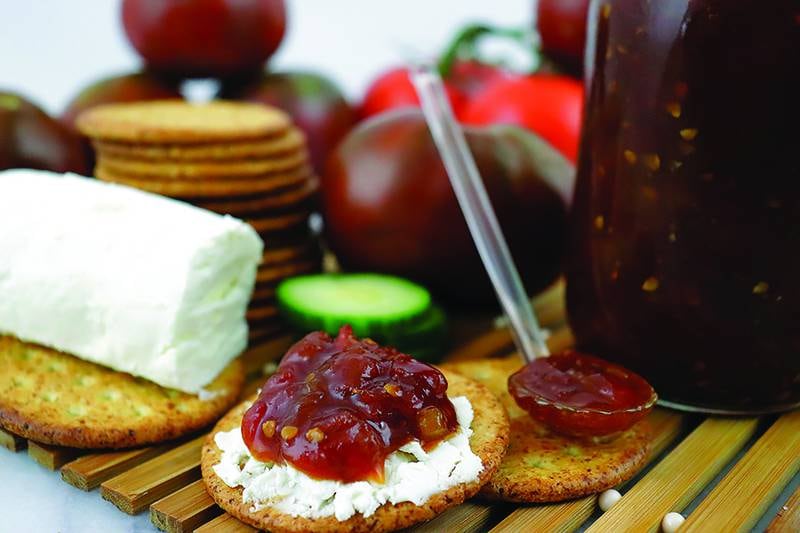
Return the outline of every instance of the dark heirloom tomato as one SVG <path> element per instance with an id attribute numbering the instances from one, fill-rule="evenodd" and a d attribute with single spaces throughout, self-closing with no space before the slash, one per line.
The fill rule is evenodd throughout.
<path id="1" fill-rule="evenodd" d="M 580 65 L 582 61 L 586 42 L 589 0 L 537 0 L 537 28 L 541 38 L 543 51 L 553 56 L 580 70 Z"/>
<path id="2" fill-rule="evenodd" d="M 122 4 L 122 21 L 129 40 L 151 68 L 166 73 L 182 76 L 226 76 L 259 69 L 277 49 L 285 33 L 286 19 L 284 0 L 124 0 Z"/>
<path id="3" fill-rule="evenodd" d="M 323 332 L 311 333 L 292 347 L 283 358 L 276 373 L 262 387 L 259 397 L 245 414 L 242 423 L 242 434 L 251 453 L 257 460 L 289 464 L 312 477 L 350 482 L 364 480 L 382 480 L 386 457 L 411 440 L 417 439 L 426 447 L 431 447 L 457 429 L 455 409 L 446 395 L 447 382 L 441 371 L 390 348 L 384 348 L 369 340 L 357 340 L 347 325 L 334 340 Z"/>
<path id="4" fill-rule="evenodd" d="M 58 172 L 75 172 L 81 174 L 88 174 L 90 170 L 79 138 L 35 105 L 14 93 L 0 92 L 0 170 L 12 168 L 27 168 L 47 170 Z"/>
<path id="5" fill-rule="evenodd" d="M 362 123 L 351 132 L 329 158 L 321 191 L 326 232 L 331 247 L 344 267 L 353 270 L 378 271 L 412 278 L 428 286 L 449 303 L 473 305 L 496 305 L 496 297 L 474 245 L 437 150 L 420 110 L 398 110 Z M 466 128 L 466 135 L 512 253 L 529 292 L 533 293 L 545 287 L 557 277 L 565 244 L 567 211 L 573 180 L 573 167 L 547 143 L 520 127 Z"/>

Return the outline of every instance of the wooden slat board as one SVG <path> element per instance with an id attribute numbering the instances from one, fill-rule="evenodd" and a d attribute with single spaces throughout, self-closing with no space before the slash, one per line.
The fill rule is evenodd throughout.
<path id="1" fill-rule="evenodd" d="M 98 487 L 101 483 L 138 465 L 166 451 L 171 446 L 155 446 L 125 451 L 90 454 L 81 457 L 64 465 L 61 469 L 62 480 L 80 489 L 88 491 Z"/>
<path id="2" fill-rule="evenodd" d="M 208 494 L 202 480 L 198 480 L 171 494 L 151 505 L 150 510 L 151 520 L 155 526 L 162 530 L 177 533 L 182 533 L 194 531 L 198 527 L 220 515 L 222 511 Z"/>
<path id="3" fill-rule="evenodd" d="M 655 437 L 650 462 L 642 475 L 619 488 L 624 497 L 608 512 L 599 514 L 596 495 L 558 504 L 527 505 L 489 503 L 477 499 L 448 510 L 436 519 L 411 529 L 416 533 L 440 531 L 510 533 L 525 531 L 570 532 L 585 528 L 589 531 L 657 531 L 664 513 L 683 510 L 707 490 L 701 502 L 694 501 L 684 530 L 723 531 L 748 529 L 773 505 L 778 511 L 768 528 L 770 533 L 800 532 L 800 488 L 785 502 L 774 502 L 777 495 L 800 477 L 800 411 L 785 415 L 772 424 L 754 419 L 729 419 L 690 417 L 658 408 L 650 415 Z M 255 530 L 221 511 L 206 493 L 198 470 L 202 438 L 131 451 L 94 453 L 37 444 L 0 430 L 0 446 L 16 451 L 27 449 L 33 459 L 51 469 L 60 469 L 63 480 L 86 491 L 101 486 L 100 494 L 127 513 L 138 513 L 150 509 L 151 522 L 167 532 L 251 533 Z M 536 301 L 537 311 L 551 334 L 548 344 L 553 351 L 569 347 L 575 341 L 564 324 L 562 283 Z M 473 359 L 507 354 L 514 348 L 508 330 L 489 330 L 482 334 L 460 339 L 460 346 L 448 358 Z M 249 364 L 253 375 L 242 397 L 252 395 L 266 378 L 257 375 L 260 365 L 279 356 L 289 342 L 285 338 L 254 354 Z M 723 478 L 709 491 L 707 485 L 717 477 Z M 473 326 L 461 330 L 475 334 L 474 322 Z"/>
<path id="4" fill-rule="evenodd" d="M 78 449 L 64 448 L 29 441 L 27 446 L 28 454 L 34 461 L 43 466 L 49 470 L 57 470 L 67 463 L 73 460 L 81 453 Z"/>
<path id="5" fill-rule="evenodd" d="M 216 518 L 194 530 L 197 533 L 255 533 L 257 530 L 241 522 L 230 515 L 225 514 Z"/>
<path id="6" fill-rule="evenodd" d="M 687 532 L 714 531 L 727 531 L 737 529 L 749 530 L 759 519 L 782 489 L 794 476 L 800 467 L 800 410 L 783 416 L 774 423 L 691 514 L 682 529 Z"/>
<path id="7" fill-rule="evenodd" d="M 587 532 L 629 531 L 657 531 L 662 518 L 667 512 L 680 511 L 700 493 L 703 489 L 745 444 L 757 429 L 757 419 L 728 419 L 708 418 L 689 435 L 665 458 L 624 495 L 618 503 L 594 522 Z"/>
<path id="8" fill-rule="evenodd" d="M 0 428 L 0 446 L 14 452 L 18 452 L 27 448 L 27 441 L 20 437 L 4 430 Z"/>
<path id="9" fill-rule="evenodd" d="M 781 507 L 778 513 L 769 525 L 767 529 L 767 533 L 797 533 L 800 529 L 800 488 L 798 488 L 790 498 Z"/>
<path id="10" fill-rule="evenodd" d="M 205 436 L 201 436 L 168 451 L 101 484 L 101 495 L 116 505 L 121 510 L 129 514 L 136 514 L 148 508 L 150 504 L 182 488 L 188 484 L 200 478 L 200 452 Z"/>

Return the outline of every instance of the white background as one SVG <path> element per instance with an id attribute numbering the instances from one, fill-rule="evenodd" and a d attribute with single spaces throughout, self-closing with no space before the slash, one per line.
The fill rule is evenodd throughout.
<path id="1" fill-rule="evenodd" d="M 479 20 L 518 26 L 530 24 L 533 16 L 533 0 L 288 0 L 289 27 L 283 44 L 269 65 L 273 68 L 309 68 L 325 73 L 337 81 L 351 98 L 358 99 L 372 78 L 386 68 L 400 63 L 416 54 L 433 55 L 445 45 L 461 25 Z M 119 0 L 0 0 L 0 90 L 14 90 L 38 103 L 51 113 L 58 114 L 80 89 L 102 77 L 136 70 L 141 63 L 126 41 L 119 15 Z"/>
<path id="2" fill-rule="evenodd" d="M 289 32 L 272 64 L 274 68 L 311 68 L 327 74 L 337 81 L 351 98 L 357 100 L 372 77 L 389 66 L 401 63 L 413 54 L 434 55 L 463 23 L 483 20 L 505 25 L 528 25 L 532 17 L 533 0 L 289 0 Z M 58 114 L 75 93 L 88 84 L 104 76 L 132 71 L 140 65 L 136 55 L 126 42 L 119 19 L 119 2 L 115 0 L 0 0 L 0 90 L 14 90 L 38 103 L 51 113 Z M 101 498 L 97 491 L 85 493 L 70 487 L 59 479 L 59 475 L 37 466 L 22 453 L 14 455 L 0 447 L 0 532 L 125 532 L 154 531 L 146 512 L 134 518 L 123 514 Z"/>

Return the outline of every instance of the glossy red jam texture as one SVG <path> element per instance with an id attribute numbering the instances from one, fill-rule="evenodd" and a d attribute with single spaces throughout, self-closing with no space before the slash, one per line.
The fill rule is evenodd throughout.
<path id="1" fill-rule="evenodd" d="M 690 407 L 750 412 L 784 409 L 800 402 L 800 3 L 796 0 L 596 0 L 592 2 L 590 46 L 587 52 L 588 100 L 574 209 L 574 245 L 568 273 L 568 305 L 570 321 L 581 347 L 637 371 L 650 381 L 663 399 Z"/>
<path id="2" fill-rule="evenodd" d="M 345 326 L 334 340 L 323 332 L 311 333 L 292 347 L 283 358 L 276 373 L 263 386 L 257 400 L 245 414 L 242 424 L 243 437 L 253 456 L 260 460 L 289 464 L 315 478 L 350 482 L 362 480 L 382 480 L 385 457 L 415 438 L 425 447 L 434 445 L 457 429 L 457 421 L 454 407 L 446 395 L 448 383 L 440 371 L 391 348 L 383 348 L 371 341 L 354 339 L 351 328 Z"/>
<path id="3" fill-rule="evenodd" d="M 598 358 L 573 351 L 569 351 L 546 357 L 538 358 L 525 366 L 508 379 L 509 391 L 518 405 L 530 413 L 533 418 L 541 422 L 553 431 L 569 435 L 587 437 L 612 435 L 628 429 L 647 414 L 655 403 L 656 397 L 654 390 L 643 378 L 621 367 Z"/>

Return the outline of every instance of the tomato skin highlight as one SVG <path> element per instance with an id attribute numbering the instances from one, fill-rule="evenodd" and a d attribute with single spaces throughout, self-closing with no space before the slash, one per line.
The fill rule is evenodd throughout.
<path id="1" fill-rule="evenodd" d="M 504 124 L 516 125 L 536 132 L 574 163 L 577 159 L 582 114 L 584 91 L 581 83 L 569 77 L 548 75 L 533 75 L 499 81 L 491 85 L 465 107 L 459 118 L 466 124 L 473 125 Z"/>
<path id="2" fill-rule="evenodd" d="M 374 116 L 390 110 L 407 107 L 420 108 L 420 103 L 416 91 L 410 79 L 408 68 L 398 67 L 387 71 L 374 80 L 367 90 L 360 109 L 360 115 L 362 119 Z M 464 97 L 455 89 L 445 82 L 445 89 L 456 114 L 464 102 Z"/>

